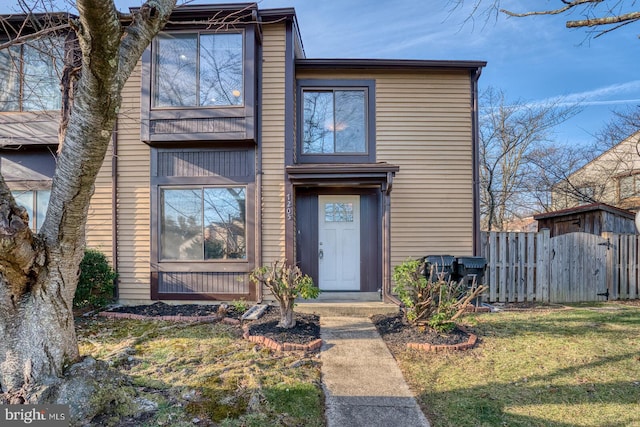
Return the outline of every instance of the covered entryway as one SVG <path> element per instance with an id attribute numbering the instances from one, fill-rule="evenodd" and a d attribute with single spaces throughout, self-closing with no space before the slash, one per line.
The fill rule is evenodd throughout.
<path id="1" fill-rule="evenodd" d="M 381 163 L 357 165 L 299 165 L 286 167 L 293 191 L 292 241 L 287 240 L 287 244 L 293 243 L 296 262 L 305 273 L 310 275 L 322 290 L 327 292 L 372 293 L 382 292 L 383 296 L 390 295 L 390 194 L 394 174 L 399 170 L 397 166 Z"/>

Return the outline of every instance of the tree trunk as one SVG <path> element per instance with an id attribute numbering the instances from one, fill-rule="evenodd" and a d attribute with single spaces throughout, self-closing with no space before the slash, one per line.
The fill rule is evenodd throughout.
<path id="1" fill-rule="evenodd" d="M 61 134 L 64 138 L 52 182 L 50 201 L 45 220 L 37 236 L 29 230 L 27 212 L 17 205 L 0 172 L 0 387 L 6 400 L 17 403 L 47 402 L 47 392 L 41 387 L 53 384 L 63 373 L 64 369 L 79 358 L 72 306 L 85 244 L 85 226 L 96 177 L 105 157 L 120 105 L 122 89 L 145 48 L 165 24 L 177 0 L 157 0 L 144 4 L 136 11 L 127 27 L 123 27 L 113 0 L 76 0 L 79 18 L 73 22 L 82 54 L 82 72 L 75 88 L 68 123 L 62 123 Z"/>
<path id="2" fill-rule="evenodd" d="M 289 329 L 295 327 L 296 323 L 293 310 L 294 302 L 294 298 L 285 298 L 280 301 L 280 314 L 281 316 L 280 321 L 277 326 L 281 328 Z"/>
<path id="3" fill-rule="evenodd" d="M 0 334 L 4 337 L 0 345 L 0 384 L 10 403 L 37 403 L 41 397 L 36 393 L 39 385 L 49 383 L 62 375 L 64 368 L 77 360 L 79 356 L 71 306 L 72 302 L 60 297 L 59 292 L 48 292 L 56 286 L 50 286 L 57 279 L 44 274 L 35 286 L 40 289 L 15 301 L 3 294 Z M 46 292 L 43 285 L 48 284 Z"/>

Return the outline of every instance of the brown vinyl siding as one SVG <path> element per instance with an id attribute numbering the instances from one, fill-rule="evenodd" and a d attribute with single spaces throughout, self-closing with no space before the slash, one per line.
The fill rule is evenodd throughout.
<path id="1" fill-rule="evenodd" d="M 400 166 L 400 171 L 395 175 L 391 197 L 391 266 L 397 265 L 407 258 L 435 254 L 469 255 L 473 253 L 473 213 L 471 84 L 469 71 L 380 71 L 364 72 L 360 70 L 356 72 L 303 71 L 297 73 L 296 79 L 376 79 L 376 124 L 377 160 Z"/>
<path id="2" fill-rule="evenodd" d="M 262 214 L 262 263 L 266 264 L 283 257 L 285 253 L 285 220 L 284 197 L 284 169 L 285 111 L 285 59 L 286 33 L 284 23 L 263 26 L 262 97 Z"/>
<path id="3" fill-rule="evenodd" d="M 140 63 L 125 86 L 123 93 L 123 103 L 118 121 L 117 142 L 118 196 L 117 200 L 118 218 L 118 249 L 119 297 L 121 301 L 150 300 L 150 266 L 149 262 L 150 246 L 150 148 L 140 140 L 140 74 L 141 68 Z"/>
<path id="4" fill-rule="evenodd" d="M 86 241 L 87 247 L 94 248 L 102 252 L 113 262 L 113 216 L 112 193 L 112 173 L 113 147 L 110 145 L 106 154 L 105 159 L 96 179 L 95 186 L 95 191 L 90 204 L 87 218 L 86 233 Z"/>

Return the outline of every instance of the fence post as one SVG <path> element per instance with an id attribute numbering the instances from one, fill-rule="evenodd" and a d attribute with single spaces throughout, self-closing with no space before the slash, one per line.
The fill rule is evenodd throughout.
<path id="1" fill-rule="evenodd" d="M 550 229 L 543 229 L 537 234 L 536 257 L 536 300 L 544 302 L 549 302 L 550 296 L 549 291 L 549 287 L 551 270 L 550 265 L 551 261 L 550 246 Z"/>
<path id="2" fill-rule="evenodd" d="M 619 272 L 618 267 L 619 265 L 618 260 L 619 242 L 618 236 L 610 232 L 602 232 L 602 237 L 608 240 L 609 244 L 610 244 L 607 251 L 606 267 L 607 271 L 606 273 L 607 289 L 609 293 L 609 299 L 614 300 L 618 299 Z"/>

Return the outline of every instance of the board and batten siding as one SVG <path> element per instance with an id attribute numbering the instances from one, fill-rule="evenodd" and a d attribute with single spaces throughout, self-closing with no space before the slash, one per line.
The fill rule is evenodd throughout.
<path id="1" fill-rule="evenodd" d="M 141 82 L 141 64 L 140 62 L 126 84 L 123 91 L 123 101 L 118 118 L 117 137 L 117 169 L 118 173 L 117 204 L 117 230 L 119 289 L 119 300 L 125 302 L 150 301 L 150 148 L 140 140 L 140 104 Z"/>
<path id="2" fill-rule="evenodd" d="M 473 254 L 473 193 L 471 84 L 469 71 L 424 71 L 318 72 L 304 70 L 297 73 L 297 79 L 374 79 L 376 87 L 376 160 L 400 166 L 400 171 L 395 175 L 391 197 L 391 266 L 395 266 L 410 257 L 414 258 L 432 254 L 469 255 Z"/>
<path id="3" fill-rule="evenodd" d="M 285 219 L 284 196 L 284 177 L 285 113 L 285 70 L 286 30 L 284 24 L 272 24 L 263 26 L 262 96 L 262 168 L 262 198 L 261 202 L 262 216 L 262 264 L 268 264 L 285 256 Z"/>

